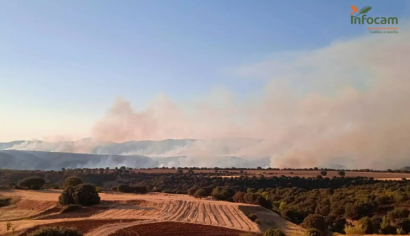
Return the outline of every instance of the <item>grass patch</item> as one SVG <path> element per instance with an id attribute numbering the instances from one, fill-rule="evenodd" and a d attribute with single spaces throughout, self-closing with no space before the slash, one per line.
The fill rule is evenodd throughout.
<path id="1" fill-rule="evenodd" d="M 365 231 L 364 227 L 360 224 L 359 223 L 354 226 L 346 226 L 345 229 L 344 229 L 347 235 L 364 235 L 366 230 Z"/>

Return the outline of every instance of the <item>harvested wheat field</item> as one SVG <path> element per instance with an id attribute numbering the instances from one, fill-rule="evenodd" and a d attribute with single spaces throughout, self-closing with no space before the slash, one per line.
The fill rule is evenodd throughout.
<path id="1" fill-rule="evenodd" d="M 53 225 L 74 226 L 87 235 L 103 236 L 113 234 L 122 229 L 129 228 L 118 235 L 129 235 L 136 228 L 142 232 L 153 223 L 162 227 L 168 227 L 172 230 L 176 229 L 201 225 L 199 229 L 219 227 L 211 231 L 216 233 L 210 235 L 234 235 L 238 232 L 248 232 L 259 233 L 270 227 L 278 227 L 289 235 L 303 234 L 304 230 L 299 226 L 287 221 L 271 211 L 259 206 L 221 201 L 206 200 L 196 199 L 186 195 L 162 194 L 100 194 L 101 204 L 67 213 L 59 213 L 61 207 L 57 206 L 58 197 L 62 191 L 52 190 L 31 191 L 27 190 L 10 190 L 2 193 L 2 195 L 20 199 L 16 204 L 0 209 L 0 234 L 6 234 L 5 224 L 8 220 L 19 219 L 12 222 L 15 231 L 21 233 L 26 232 L 34 227 L 38 228 L 41 225 Z M 260 226 L 247 217 L 251 213 L 260 218 Z M 191 223 L 189 224 L 174 224 L 176 223 Z"/>

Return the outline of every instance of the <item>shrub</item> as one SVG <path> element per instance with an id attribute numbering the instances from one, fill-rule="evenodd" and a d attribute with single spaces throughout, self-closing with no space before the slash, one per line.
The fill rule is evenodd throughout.
<path id="1" fill-rule="evenodd" d="M 66 188 L 63 192 L 59 197 L 59 203 L 62 205 L 66 205 L 77 204 L 83 206 L 87 206 L 97 204 L 100 202 L 100 198 L 94 186 L 89 184 L 81 184 L 74 187 L 76 188 L 70 187 Z"/>
<path id="2" fill-rule="evenodd" d="M 197 191 L 199 188 L 195 186 L 188 189 L 188 194 L 189 196 L 193 196 Z"/>
<path id="3" fill-rule="evenodd" d="M 73 187 L 75 187 L 76 186 L 84 183 L 82 179 L 81 178 L 72 176 L 73 177 L 69 177 L 65 179 L 64 184 L 64 188 Z"/>
<path id="4" fill-rule="evenodd" d="M 323 176 L 326 176 L 327 175 L 327 171 L 325 170 L 323 170 L 319 173 Z"/>
<path id="5" fill-rule="evenodd" d="M 364 229 L 364 227 L 359 223 L 358 223 L 354 226 L 347 226 L 347 224 L 344 230 L 345 231 L 347 235 L 362 235 L 366 233 L 366 229 Z"/>
<path id="6" fill-rule="evenodd" d="M 193 196 L 196 198 L 201 198 L 206 197 L 208 196 L 208 192 L 204 189 L 203 188 L 199 189 L 195 192 Z"/>
<path id="7" fill-rule="evenodd" d="M 324 231 L 326 228 L 325 222 L 325 218 L 323 216 L 316 214 L 309 214 L 303 221 L 303 226 L 306 228 L 313 228 L 317 229 L 321 231 Z"/>
<path id="8" fill-rule="evenodd" d="M 4 207 L 10 205 L 11 201 L 11 198 L 0 198 L 0 207 Z"/>
<path id="9" fill-rule="evenodd" d="M 30 189 L 35 190 L 41 189 L 45 183 L 45 179 L 42 179 L 44 178 L 33 176 L 35 177 L 29 177 L 22 180 L 18 183 L 18 186 L 21 187 Z"/>
<path id="10" fill-rule="evenodd" d="M 393 210 L 388 212 L 387 215 L 387 219 L 391 221 L 394 221 L 400 218 L 407 218 L 409 216 L 410 212 L 410 211 L 402 207 L 398 207 Z"/>
<path id="11" fill-rule="evenodd" d="M 399 219 L 396 224 L 396 227 L 397 225 L 398 229 L 400 229 L 402 234 L 406 234 L 410 233 L 410 220 L 408 219 Z"/>
<path id="12" fill-rule="evenodd" d="M 59 197 L 59 203 L 62 205 L 68 205 L 75 204 L 75 201 L 73 196 L 75 191 L 73 187 L 69 187 L 65 189 L 64 189 L 62 193 Z"/>
<path id="13" fill-rule="evenodd" d="M 81 184 L 79 185 L 78 185 L 74 188 L 75 190 L 73 197 L 75 203 L 83 206 L 87 206 L 97 204 L 100 202 L 100 198 L 94 186 L 89 184 Z"/>
<path id="14" fill-rule="evenodd" d="M 341 170 L 339 172 L 338 170 L 338 175 L 342 177 L 346 176 L 345 175 L 345 171 Z"/>
<path id="15" fill-rule="evenodd" d="M 226 188 L 218 187 L 216 188 L 214 188 L 211 194 L 212 197 L 217 200 L 227 200 L 233 196 L 232 190 Z"/>
<path id="16" fill-rule="evenodd" d="M 383 234 L 393 234 L 397 233 L 396 228 L 390 225 L 389 220 L 385 217 L 383 217 L 382 222 L 380 224 L 380 233 Z"/>
<path id="17" fill-rule="evenodd" d="M 104 191 L 104 188 L 99 186 L 97 186 L 96 189 L 97 193 L 100 193 Z"/>
<path id="18" fill-rule="evenodd" d="M 297 211 L 290 209 L 285 209 L 280 212 L 280 213 L 284 218 L 297 224 L 298 224 L 302 223 L 306 215 Z"/>
<path id="19" fill-rule="evenodd" d="M 371 234 L 375 232 L 376 231 L 373 224 L 372 220 L 368 217 L 364 217 L 360 219 L 358 223 L 362 225 L 363 229 L 364 229 L 366 234 Z"/>
<path id="20" fill-rule="evenodd" d="M 73 228 L 57 227 L 43 227 L 27 235 L 30 236 L 84 236 Z"/>
<path id="21" fill-rule="evenodd" d="M 305 235 L 308 236 L 321 236 L 322 234 L 319 230 L 312 228 L 311 228 L 307 230 Z"/>
<path id="22" fill-rule="evenodd" d="M 276 228 L 270 228 L 268 229 L 264 232 L 263 236 L 286 236 L 282 231 Z"/>
<path id="23" fill-rule="evenodd" d="M 364 202 L 360 202 L 350 203 L 346 204 L 345 209 L 345 216 L 349 219 L 357 220 L 363 217 L 372 215 L 374 210 L 377 210 L 377 202 L 373 201 L 368 201 Z"/>
<path id="24" fill-rule="evenodd" d="M 72 205 L 67 205 L 62 208 L 60 212 L 61 213 L 65 213 L 74 211 L 78 210 L 82 208 L 82 206 L 77 204 L 70 204 Z"/>
<path id="25" fill-rule="evenodd" d="M 252 214 L 250 214 L 247 216 L 250 220 L 255 221 L 257 218 L 257 216 L 251 213 Z"/>
<path id="26" fill-rule="evenodd" d="M 147 188 L 145 187 L 129 186 L 131 185 L 120 184 L 116 189 L 117 191 L 125 193 L 139 193 L 143 194 L 147 193 Z"/>
<path id="27" fill-rule="evenodd" d="M 233 200 L 234 202 L 245 203 L 244 196 L 245 198 L 245 193 L 243 192 L 238 191 L 238 193 L 237 191 L 233 197 Z"/>

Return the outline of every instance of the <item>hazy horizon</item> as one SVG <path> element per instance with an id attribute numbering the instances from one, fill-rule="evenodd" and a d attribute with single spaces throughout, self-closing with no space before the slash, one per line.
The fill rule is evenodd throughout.
<path id="1" fill-rule="evenodd" d="M 107 1 L 34 2 L 30 1 L 9 1 L 0 3 L 0 21 L 4 37 L 0 39 L 0 142 L 19 140 L 42 140 L 50 142 L 78 140 L 88 137 L 98 140 L 118 143 L 135 140 L 198 139 L 210 140 L 237 137 L 263 139 L 259 144 L 241 148 L 240 154 L 246 156 L 268 156 L 274 165 L 309 166 L 337 159 L 347 159 L 357 166 L 378 166 L 405 163 L 410 155 L 410 84 L 408 63 L 410 59 L 410 5 L 408 1 L 364 1 L 360 2 L 252 1 L 197 2 L 177 1 L 153 1 L 115 2 Z M 351 5 L 373 7 L 367 16 L 398 17 L 398 34 L 371 34 L 366 24 L 350 24 Z M 219 144 L 203 142 L 193 148 L 195 152 L 212 156 L 219 150 L 240 144 L 223 142 Z"/>

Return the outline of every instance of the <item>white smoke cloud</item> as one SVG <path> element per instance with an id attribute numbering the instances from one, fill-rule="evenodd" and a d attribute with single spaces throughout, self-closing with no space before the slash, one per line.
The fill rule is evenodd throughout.
<path id="1" fill-rule="evenodd" d="M 346 41 L 340 41 L 316 50 L 300 52 L 282 53 L 263 61 L 236 69 L 235 73 L 241 76 L 264 79 L 266 83 L 264 90 L 259 94 L 249 98 L 247 102 L 239 102 L 235 95 L 229 92 L 222 92 L 212 99 L 203 99 L 193 108 L 188 109 L 166 97 L 162 97 L 153 103 L 146 111 L 134 111 L 129 103 L 118 99 L 106 116 L 93 127 L 93 135 L 99 139 L 120 142 L 130 140 L 155 140 L 171 138 L 200 138 L 204 139 L 238 137 L 265 139 L 257 145 L 245 145 L 231 150 L 231 155 L 250 157 L 270 156 L 272 167 L 308 167 L 329 165 L 329 163 L 342 164 L 350 168 L 396 168 L 410 164 L 408 160 L 410 153 L 410 66 L 410 52 L 409 27 L 400 27 L 400 34 L 384 35 L 370 35 Z M 226 145 L 206 145 L 202 144 L 183 151 L 193 156 L 217 156 Z M 206 162 L 205 158 L 198 162 Z"/>

